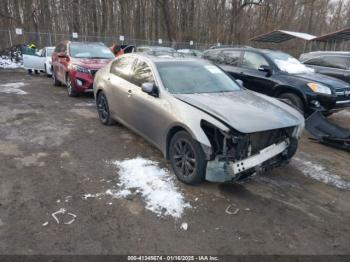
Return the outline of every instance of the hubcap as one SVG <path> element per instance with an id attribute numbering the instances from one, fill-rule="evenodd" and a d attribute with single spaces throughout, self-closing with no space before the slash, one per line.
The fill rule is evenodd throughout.
<path id="1" fill-rule="evenodd" d="M 108 117 L 108 110 L 107 103 L 106 99 L 104 95 L 100 95 L 99 97 L 98 104 L 98 111 L 100 116 L 103 121 L 105 121 Z"/>
<path id="2" fill-rule="evenodd" d="M 193 174 L 195 170 L 196 166 L 196 162 L 193 148 L 192 147 L 186 140 L 182 139 L 180 139 L 175 143 L 174 148 L 174 153 L 173 157 L 175 166 L 178 171 L 184 176 L 189 176 Z"/>

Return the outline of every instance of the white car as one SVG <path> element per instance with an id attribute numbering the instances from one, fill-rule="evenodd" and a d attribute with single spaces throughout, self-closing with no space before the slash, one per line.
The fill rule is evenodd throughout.
<path id="1" fill-rule="evenodd" d="M 33 54 L 27 53 L 23 53 L 23 64 L 24 68 L 28 70 L 30 73 L 33 71 L 36 73 L 41 72 L 39 71 L 45 72 L 48 77 L 52 76 L 51 63 L 51 57 L 55 47 L 43 47 L 45 48 L 41 49 L 37 52 L 33 52 Z"/>

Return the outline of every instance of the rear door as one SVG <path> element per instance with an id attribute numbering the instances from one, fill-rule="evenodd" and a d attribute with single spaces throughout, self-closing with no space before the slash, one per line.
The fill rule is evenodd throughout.
<path id="1" fill-rule="evenodd" d="M 135 64 L 130 80 L 133 86 L 132 89 L 132 93 L 128 96 L 127 111 L 127 118 L 131 125 L 139 132 L 155 144 L 161 147 L 163 137 L 162 132 L 163 128 L 158 127 L 167 125 L 167 115 L 164 110 L 166 102 L 159 97 L 152 96 L 142 91 L 141 87 L 143 83 L 152 83 L 157 85 L 151 66 L 145 61 L 138 59 Z"/>
<path id="2" fill-rule="evenodd" d="M 350 83 L 349 59 L 349 57 L 343 56 L 342 56 L 329 55 L 325 55 L 317 57 L 308 60 L 303 63 L 310 67 L 315 69 L 315 72 L 322 74 L 328 75 L 342 80 L 347 82 Z"/>
<path id="3" fill-rule="evenodd" d="M 66 74 L 68 71 L 69 58 L 67 57 L 61 57 L 57 56 L 58 62 L 58 67 L 57 78 L 63 83 L 67 82 L 66 81 Z M 61 45 L 59 53 L 68 55 L 67 44 L 66 45 L 65 43 Z"/>
<path id="4" fill-rule="evenodd" d="M 228 50 L 221 52 L 218 56 L 218 61 L 219 61 L 218 65 L 226 72 L 236 79 L 239 79 L 243 81 L 243 79 L 241 75 L 242 69 L 238 66 L 241 64 L 242 54 L 244 52 L 237 50 Z"/>
<path id="5" fill-rule="evenodd" d="M 251 90 L 269 95 L 273 95 L 273 89 L 274 83 L 273 79 L 264 72 L 257 70 L 262 66 L 269 66 L 271 69 L 272 67 L 270 64 L 261 54 L 254 52 L 248 51 L 244 51 L 244 52 L 240 69 L 241 70 L 240 75 L 238 78 L 242 80 L 245 87 Z"/>

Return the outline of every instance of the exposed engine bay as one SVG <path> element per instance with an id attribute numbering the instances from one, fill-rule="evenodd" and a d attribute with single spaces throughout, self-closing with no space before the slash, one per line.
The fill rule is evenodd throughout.
<path id="1" fill-rule="evenodd" d="M 296 127 L 290 127 L 271 130 L 246 134 L 238 132 L 232 129 L 227 133 L 205 121 L 201 121 L 201 125 L 209 140 L 212 146 L 212 152 L 208 164 L 207 180 L 213 181 L 222 182 L 223 178 L 217 179 L 211 177 L 210 170 L 213 165 L 223 167 L 226 173 L 224 181 L 231 180 L 238 180 L 249 176 L 257 172 L 265 171 L 271 168 L 287 164 L 290 158 L 295 154 L 297 147 L 297 139 L 293 137 Z"/>

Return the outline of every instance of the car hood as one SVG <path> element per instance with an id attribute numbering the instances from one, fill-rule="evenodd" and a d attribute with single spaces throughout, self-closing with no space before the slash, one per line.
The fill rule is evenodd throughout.
<path id="1" fill-rule="evenodd" d="M 219 119 L 236 130 L 243 133 L 251 133 L 299 125 L 304 122 L 304 118 L 297 110 L 286 104 L 273 98 L 247 90 L 241 90 L 241 91 L 217 93 L 193 94 L 175 94 L 174 96 L 178 99 L 199 109 Z"/>
<path id="2" fill-rule="evenodd" d="M 340 89 L 344 88 L 349 87 L 349 84 L 343 81 L 336 78 L 331 77 L 326 75 L 315 73 L 306 73 L 302 74 L 298 74 L 292 75 L 291 76 L 296 78 L 305 80 L 305 82 L 315 82 L 327 85 L 328 86 L 335 89 Z"/>
<path id="3" fill-rule="evenodd" d="M 89 69 L 99 69 L 101 68 L 112 60 L 114 58 L 108 59 L 98 59 L 80 58 L 74 58 L 70 61 L 72 61 L 72 63 Z"/>

